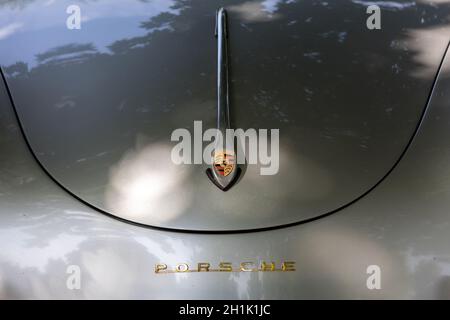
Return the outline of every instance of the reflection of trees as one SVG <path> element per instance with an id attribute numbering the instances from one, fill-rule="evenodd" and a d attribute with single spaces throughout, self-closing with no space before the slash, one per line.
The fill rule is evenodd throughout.
<path id="1" fill-rule="evenodd" d="M 26 7 L 28 5 L 35 1 L 36 0 L 0 0 L 0 8 L 3 7 L 7 6 L 14 9 L 22 9 Z"/>
<path id="2" fill-rule="evenodd" d="M 35 0 L 0 0 L 0 8 L 3 7 L 8 7 L 14 9 L 23 9 L 27 7 L 29 5 L 37 1 Z M 83 3 L 96 2 L 100 0 L 77 0 L 78 3 Z M 136 0 L 139 1 L 144 2 L 148 2 L 148 0 Z"/>
<path id="3" fill-rule="evenodd" d="M 39 64 L 46 63 L 56 62 L 57 63 L 63 63 L 69 61 L 73 61 L 74 58 L 78 60 L 83 59 L 88 59 L 97 51 L 93 44 L 69 44 L 67 45 L 61 46 L 36 55 L 36 59 Z"/>
<path id="4" fill-rule="evenodd" d="M 430 79 L 411 79 L 408 72 L 423 66 L 414 59 L 417 52 L 403 49 L 409 40 L 404 30 L 431 28 L 448 22 L 449 4 L 430 6 L 418 3 L 416 8 L 387 14 L 389 24 L 383 32 L 367 34 L 363 23 L 350 23 L 341 16 L 357 19 L 363 17 L 361 8 L 347 4 L 333 11 L 308 2 L 279 4 L 277 12 L 280 19 L 266 19 L 261 23 L 243 23 L 231 13 L 231 33 L 238 35 L 231 40 L 233 75 L 233 114 L 241 127 L 266 127 L 283 126 L 285 142 L 295 145 L 289 137 L 299 138 L 299 145 L 309 146 L 308 139 L 321 146 L 314 152 L 301 148 L 319 163 L 332 153 L 338 162 L 342 146 L 335 140 L 370 144 L 373 137 L 385 137 L 386 141 L 399 139 L 395 126 L 407 122 L 416 123 L 417 111 L 423 107 L 423 93 L 429 91 Z M 164 13 L 141 24 L 148 34 L 111 43 L 111 54 L 96 53 L 95 44 L 72 43 L 37 54 L 38 65 L 30 69 L 24 61 L 4 68 L 13 88 L 26 88 L 28 94 L 15 96 L 19 109 L 29 111 L 23 118 L 42 160 L 56 169 L 53 173 L 58 177 L 64 171 L 64 181 L 74 188 L 91 190 L 106 183 L 110 163 L 117 163 L 124 152 L 134 145 L 134 137 L 140 133 L 148 137 L 148 142 L 165 141 L 173 128 L 186 126 L 199 119 L 214 125 L 215 40 L 212 36 L 215 5 L 212 1 L 178 1 L 183 9 L 179 15 Z M 41 211 L 48 213 L 30 223 L 28 217 L 13 219 L 12 224 L 22 225 L 25 219 L 30 226 L 25 232 L 32 237 L 22 246 L 26 249 L 44 245 L 59 234 L 48 233 L 49 228 L 70 234 L 89 237 L 73 255 L 76 261 L 83 250 L 95 252 L 96 242 L 113 234 L 119 237 L 132 239 L 135 233 L 114 231 L 115 222 L 102 223 L 93 215 L 80 212 L 60 214 L 60 208 L 67 208 L 66 199 L 53 198 L 52 204 L 43 206 Z M 43 200 L 31 187 L 26 198 L 18 202 L 22 206 L 16 211 L 31 215 L 37 213 L 36 204 Z M 259 297 L 268 287 L 255 276 L 249 280 L 248 297 Z M 90 159 L 88 166 L 71 167 L 76 159 L 97 154 L 104 149 L 111 152 L 110 158 Z M 18 154 L 16 163 L 9 163 L 6 173 L 13 172 L 24 176 L 24 155 Z M 377 154 L 389 153 L 383 144 L 359 155 L 361 160 L 378 158 Z M 244 253 L 253 258 L 261 254 L 251 242 L 245 250 L 237 251 L 232 261 L 239 261 Z M 209 244 L 202 238 L 195 244 L 207 252 L 219 247 L 236 248 L 237 243 L 225 246 L 220 243 Z M 77 107 L 54 112 L 54 105 L 68 97 L 75 101 Z M 405 217 L 383 216 L 374 211 L 380 225 L 397 218 L 396 223 L 400 226 Z M 267 242 L 267 255 L 271 257 L 279 251 L 280 243 L 273 240 Z M 157 241 L 167 251 L 181 253 L 166 239 L 162 240 L 158 233 Z M 276 199 L 281 204 L 292 205 L 290 193 L 286 193 Z M 231 294 L 238 289 L 224 278 L 223 285 Z M 301 242 L 289 241 L 292 246 L 285 252 L 294 252 Z M 57 272 L 62 258 L 48 263 Z M 14 194 L 19 194 L 28 186 L 17 183 Z M 322 131 L 304 137 L 309 126 Z M 387 122 L 384 107 L 394 109 Z M 396 65 L 402 70 L 392 77 L 392 65 Z M 58 162 L 50 158 L 51 151 L 58 153 Z M 406 244 L 414 247 L 417 243 L 410 237 Z M 124 250 L 136 243 L 124 241 Z M 149 252 L 149 256 L 156 261 L 161 258 Z M 25 5 L 33 0 L 12 2 Z M 42 196 L 48 197 L 50 190 L 44 189 Z M 383 125 L 378 128 L 373 124 L 382 121 Z M 316 136 L 325 136 L 330 142 L 322 140 Z M 379 212 L 389 212 L 382 205 Z M 141 237 L 148 237 L 148 232 L 144 230 Z M 144 248 L 140 246 L 135 252 L 141 253 Z M 16 146 L 11 138 L 11 151 Z M 232 254 L 221 254 L 227 259 Z M 311 290 L 317 283 L 310 282 Z"/>
<path id="5" fill-rule="evenodd" d="M 364 9 L 350 2 L 321 4 L 317 2 L 278 2 L 277 11 L 263 19 L 245 19 L 246 10 L 238 10 L 243 1 L 226 1 L 226 5 L 235 8 L 230 13 L 230 39 L 233 117 L 241 128 L 282 128 L 281 145 L 291 150 L 303 150 L 305 155 L 335 181 L 347 180 L 346 172 L 356 172 L 353 183 L 360 187 L 376 181 L 392 163 L 390 156 L 383 157 L 375 170 L 368 170 L 365 164 L 382 155 L 396 155 L 410 135 L 424 106 L 431 83 L 431 78 L 411 78 L 410 73 L 422 66 L 409 44 L 407 30 L 432 28 L 449 22 L 449 3 L 430 5 L 417 3 L 416 7 L 383 13 L 383 31 L 370 33 L 365 28 Z M 135 145 L 136 135 L 144 136 L 144 143 L 167 142 L 173 129 L 192 125 L 194 120 L 203 120 L 205 128 L 215 125 L 215 63 L 214 15 L 218 3 L 211 1 L 177 1 L 173 9 L 179 9 L 177 14 L 165 12 L 140 24 L 148 32 L 144 35 L 116 41 L 109 46 L 110 53 L 98 53 L 94 44 L 73 43 L 37 54 L 38 65 L 29 70 L 23 62 L 5 68 L 12 88 L 25 88 L 28 94 L 14 96 L 22 116 L 43 162 L 54 168 L 56 177 L 61 174 L 74 190 L 100 190 L 107 184 L 109 165 L 120 161 L 121 156 Z M 287 207 L 300 202 L 294 187 L 292 193 L 264 192 L 281 198 L 271 199 Z M 63 105 L 67 99 L 73 107 L 55 110 L 55 105 Z M 297 188 L 299 182 L 287 177 L 284 182 Z M 108 152 L 107 158 L 94 156 L 101 152 Z M 292 162 L 296 164 L 296 153 L 291 151 Z M 253 193 L 267 186 L 255 186 Z M 90 160 L 77 163 L 81 157 Z M 195 172 L 195 176 L 203 176 L 203 172 Z M 71 141 L 71 147 L 67 149 L 67 141 Z M 53 151 L 59 156 L 51 157 Z M 68 172 L 67 166 L 75 169 Z"/>
<path id="6" fill-rule="evenodd" d="M 3 68 L 3 70 L 7 76 L 12 77 L 16 77 L 20 75 L 24 75 L 28 73 L 28 64 L 23 62 L 18 62 L 14 64 Z"/>

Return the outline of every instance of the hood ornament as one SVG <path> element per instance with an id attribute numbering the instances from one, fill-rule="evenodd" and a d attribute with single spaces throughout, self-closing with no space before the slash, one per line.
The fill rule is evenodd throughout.
<path id="1" fill-rule="evenodd" d="M 225 8 L 219 8 L 216 14 L 216 18 L 215 35 L 217 39 L 217 53 L 218 57 L 217 74 L 217 126 L 218 134 L 222 137 L 216 137 L 215 141 L 216 143 L 212 155 L 212 166 L 206 170 L 207 175 L 214 184 L 223 191 L 227 191 L 238 179 L 240 171 L 236 164 L 236 147 L 224 147 L 222 141 L 226 136 L 226 129 L 231 128 L 229 110 L 229 95 L 228 72 L 228 63 L 227 40 L 228 36 L 227 23 L 227 16 Z M 231 144 L 228 140 L 226 144 Z"/>

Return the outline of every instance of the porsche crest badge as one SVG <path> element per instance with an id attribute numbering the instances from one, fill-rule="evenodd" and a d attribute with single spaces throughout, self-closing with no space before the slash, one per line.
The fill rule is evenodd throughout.
<path id="1" fill-rule="evenodd" d="M 225 151 L 216 152 L 214 155 L 214 168 L 217 173 L 222 176 L 227 176 L 231 173 L 232 173 L 235 167 L 235 157 L 234 152 L 229 151 L 225 150 Z"/>

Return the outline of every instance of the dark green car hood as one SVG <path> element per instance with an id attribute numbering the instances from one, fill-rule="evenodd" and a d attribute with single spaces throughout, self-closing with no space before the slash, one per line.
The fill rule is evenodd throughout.
<path id="1" fill-rule="evenodd" d="M 40 163 L 55 180 L 79 199 L 109 214 L 146 225 L 187 230 L 219 231 L 256 229 L 296 223 L 331 213 L 353 202 L 371 190 L 389 173 L 408 146 L 423 114 L 432 85 L 449 40 L 450 4 L 440 1 L 295 1 L 291 0 L 241 1 L 44 1 L 11 1 L 0 3 L 0 62 L 27 140 Z M 170 159 L 172 146 L 171 133 L 178 128 L 193 128 L 194 120 L 202 121 L 204 129 L 214 127 L 216 118 L 216 40 L 214 36 L 215 11 L 221 5 L 228 10 L 229 29 L 231 110 L 233 128 L 280 129 L 280 166 L 277 175 L 261 176 L 258 165 L 248 165 L 239 182 L 227 192 L 220 191 L 206 178 L 204 165 L 174 165 Z M 80 30 L 68 30 L 66 8 L 72 3 L 81 7 L 82 23 Z M 368 30 L 366 7 L 376 3 L 381 9 L 381 30 Z"/>

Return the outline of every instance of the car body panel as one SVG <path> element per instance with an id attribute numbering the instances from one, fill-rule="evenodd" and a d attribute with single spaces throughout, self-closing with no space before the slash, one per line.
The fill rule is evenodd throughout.
<path id="1" fill-rule="evenodd" d="M 434 78 L 448 42 L 448 3 L 435 2 L 381 2 L 384 29 L 372 31 L 366 28 L 366 2 L 358 1 L 220 1 L 121 1 L 79 1 L 84 18 L 81 30 L 67 30 L 65 8 L 74 1 L 34 1 L 23 3 L 13 1 L 0 6 L 0 14 L 11 31 L 0 40 L 0 61 L 27 139 L 40 163 L 55 180 L 81 200 L 107 213 L 142 224 L 182 230 L 225 231 L 265 228 L 300 222 L 336 211 L 362 196 L 381 181 L 402 155 L 416 129 L 427 101 Z M 259 175 L 260 165 L 249 165 L 238 183 L 226 193 L 215 188 L 206 176 L 202 165 L 175 166 L 170 159 L 171 149 L 175 143 L 170 141 L 171 132 L 178 128 L 192 128 L 194 120 L 202 120 L 205 129 L 215 126 L 215 65 L 214 13 L 218 6 L 225 6 L 229 13 L 229 35 L 231 74 L 231 114 L 235 128 L 280 129 L 280 172 L 272 176 Z"/>
<path id="2" fill-rule="evenodd" d="M 162 231 L 138 226 L 108 217 L 81 203 L 53 182 L 39 167 L 26 145 L 4 88 L 0 88 L 0 149 L 4 151 L 0 155 L 0 296 L 5 299 L 20 298 L 141 298 L 164 299 L 246 299 L 347 298 L 450 299 L 450 234 L 448 230 L 450 222 L 450 151 L 450 107 L 450 58 L 443 66 L 430 103 L 416 137 L 400 163 L 382 183 L 364 198 L 333 215 L 297 226 L 261 232 L 226 234 L 203 234 Z M 185 263 L 229 261 L 234 263 L 258 259 L 295 261 L 297 270 L 293 272 L 155 274 L 153 270 L 156 263 Z M 381 290 L 369 290 L 365 284 L 368 278 L 367 269 L 369 265 L 378 265 L 381 271 Z M 81 286 L 79 290 L 68 290 L 69 266 L 78 266 L 81 271 Z"/>

